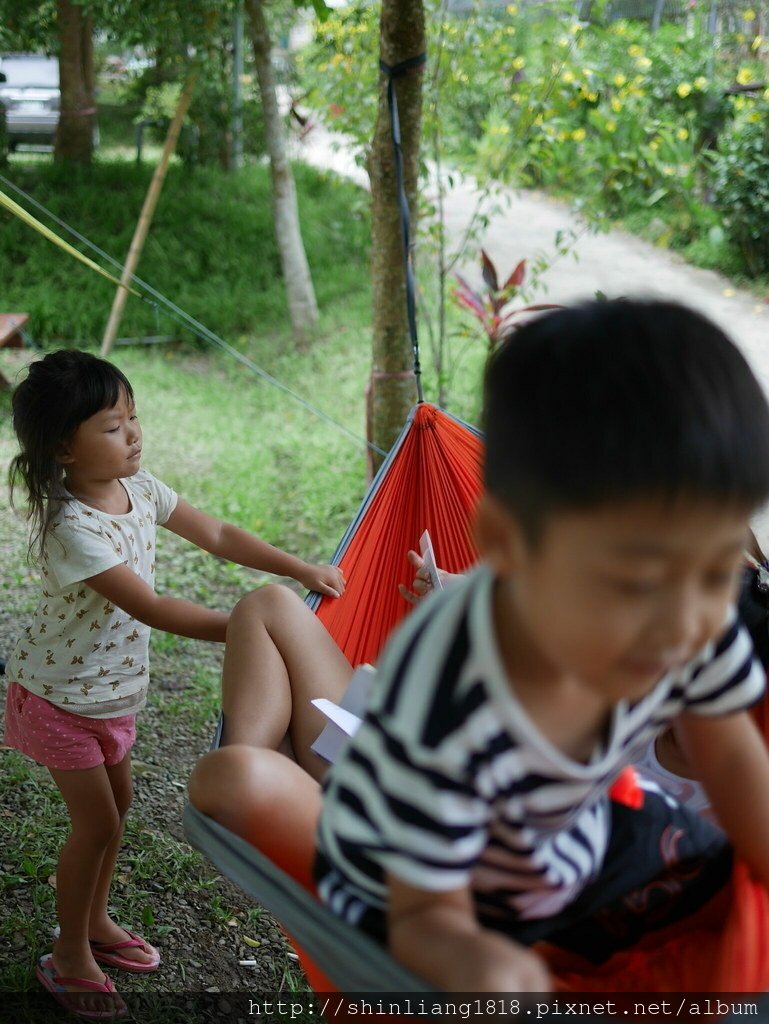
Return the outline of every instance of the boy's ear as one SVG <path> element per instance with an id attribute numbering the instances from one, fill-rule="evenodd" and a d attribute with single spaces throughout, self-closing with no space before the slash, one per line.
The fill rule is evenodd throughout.
<path id="1" fill-rule="evenodd" d="M 474 538 L 482 558 L 489 563 L 498 575 L 511 575 L 520 564 L 526 545 L 526 539 L 522 528 L 516 517 L 493 495 L 485 493 L 481 498 L 477 508 L 474 526 Z"/>

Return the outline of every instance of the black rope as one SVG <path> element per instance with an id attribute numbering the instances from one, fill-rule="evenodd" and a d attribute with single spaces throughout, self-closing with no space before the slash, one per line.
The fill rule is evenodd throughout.
<path id="1" fill-rule="evenodd" d="M 408 327 L 412 348 L 418 401 L 423 402 L 420 360 L 416 316 L 415 284 L 410 237 L 410 214 L 405 189 L 400 125 L 395 84 L 395 79 L 422 67 L 426 61 L 426 54 L 423 53 L 391 66 L 380 59 L 380 68 L 388 77 L 388 104 L 392 133 L 397 192 L 400 216 L 406 289 L 406 300 Z"/>

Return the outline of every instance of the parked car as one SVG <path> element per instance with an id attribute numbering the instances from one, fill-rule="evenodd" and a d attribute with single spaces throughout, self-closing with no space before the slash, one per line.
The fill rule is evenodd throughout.
<path id="1" fill-rule="evenodd" d="M 26 53 L 9 53 L 0 56 L 0 74 L 5 77 L 5 81 L 0 81 L 0 102 L 6 109 L 6 125 L 8 148 L 12 150 L 20 143 L 53 145 L 55 134 L 59 119 L 60 94 L 59 83 L 59 67 L 58 58 Z"/>

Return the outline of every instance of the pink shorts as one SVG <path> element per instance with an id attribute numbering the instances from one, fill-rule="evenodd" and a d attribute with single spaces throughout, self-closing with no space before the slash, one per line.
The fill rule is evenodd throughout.
<path id="1" fill-rule="evenodd" d="M 110 766 L 120 763 L 133 747 L 136 738 L 135 714 L 112 718 L 91 718 L 71 713 L 28 691 L 13 680 L 8 686 L 5 721 L 5 744 L 20 751 L 46 767 L 58 770 L 86 770 L 102 764 Z"/>

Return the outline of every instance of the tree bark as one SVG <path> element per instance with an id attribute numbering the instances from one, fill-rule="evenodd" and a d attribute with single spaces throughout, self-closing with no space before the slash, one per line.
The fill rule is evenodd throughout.
<path id="1" fill-rule="evenodd" d="M 92 18 L 84 14 L 81 7 L 69 0 L 57 0 L 57 8 L 60 48 L 59 56 L 60 78 L 60 118 L 56 133 L 54 152 L 54 160 L 90 164 L 92 157 L 96 111 L 95 104 L 95 81 L 93 55 Z"/>
<path id="2" fill-rule="evenodd" d="M 372 202 L 372 257 L 373 363 L 369 392 L 368 439 L 386 452 L 396 438 L 417 395 L 415 379 L 410 373 L 413 368 L 413 355 L 406 313 L 406 284 L 391 125 L 387 99 L 387 75 L 380 73 L 378 115 L 368 163 Z M 412 244 L 416 233 L 422 103 L 422 75 L 419 68 L 395 80 L 400 123 L 404 168 L 404 183 L 410 214 Z M 382 0 L 380 23 L 380 57 L 389 67 L 424 53 L 426 44 L 423 0 Z"/>
<path id="3" fill-rule="evenodd" d="M 271 167 L 274 221 L 294 340 L 298 349 L 305 349 L 312 337 L 318 321 L 318 309 L 300 228 L 295 184 L 288 156 L 284 123 L 279 111 L 274 70 L 271 59 L 272 45 L 262 0 L 246 0 L 245 7 L 249 22 L 265 126 L 266 143 Z"/>

